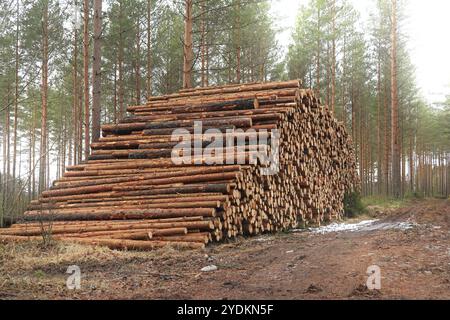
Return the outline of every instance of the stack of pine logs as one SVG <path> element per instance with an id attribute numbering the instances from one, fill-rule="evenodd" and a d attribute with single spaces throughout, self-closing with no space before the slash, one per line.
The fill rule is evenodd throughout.
<path id="1" fill-rule="evenodd" d="M 130 116 L 115 124 L 101 126 L 103 135 L 99 142 L 93 143 L 90 157 L 86 162 L 67 168 L 67 172 L 36 200 L 32 202 L 24 216 L 24 221 L 0 232 L 0 241 L 21 241 L 40 238 L 43 233 L 51 233 L 53 239 L 106 246 L 115 249 L 131 249 L 148 250 L 169 245 L 180 248 L 203 248 L 207 243 L 236 237 L 290 229 L 302 224 L 317 223 L 342 218 L 344 194 L 357 188 L 356 166 L 352 142 L 343 125 L 337 121 L 327 107 L 322 107 L 312 91 L 301 89 L 299 80 L 277 83 L 258 83 L 183 90 L 175 94 L 150 98 L 146 105 L 128 107 Z M 174 129 L 183 129 L 194 133 L 194 121 L 202 121 L 202 132 L 213 128 L 220 129 L 224 138 L 246 138 L 247 144 L 244 149 L 234 150 L 247 161 L 242 164 L 208 165 L 211 156 L 192 153 L 191 162 L 176 166 L 170 157 L 177 142 L 171 139 Z M 256 150 L 273 151 L 271 142 L 274 128 L 280 132 L 278 174 L 265 175 L 260 161 L 249 161 Z M 265 130 L 269 143 L 255 145 L 250 136 Z M 205 147 L 210 143 L 211 135 L 195 136 L 195 143 Z"/>

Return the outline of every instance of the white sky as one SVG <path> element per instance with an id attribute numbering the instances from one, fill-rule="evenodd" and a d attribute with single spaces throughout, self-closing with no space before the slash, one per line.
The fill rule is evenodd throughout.
<path id="1" fill-rule="evenodd" d="M 416 67 L 416 77 L 423 96 L 427 98 L 430 103 L 438 101 L 442 101 L 445 95 L 450 93 L 450 0 L 407 0 L 407 18 L 402 27 L 404 32 L 410 38 L 409 42 L 410 54 L 412 61 Z M 279 36 L 279 40 L 282 45 L 286 47 L 290 40 L 290 34 L 294 25 L 299 6 L 308 2 L 308 0 L 272 0 L 272 6 L 273 14 L 281 19 L 277 20 L 279 24 L 284 30 Z M 366 18 L 373 8 L 374 0 L 350 0 L 353 4 L 355 8 L 361 12 L 362 18 Z"/>

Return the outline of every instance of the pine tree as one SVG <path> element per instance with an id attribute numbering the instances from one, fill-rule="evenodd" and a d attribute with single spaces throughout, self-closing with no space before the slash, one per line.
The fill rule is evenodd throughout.
<path id="1" fill-rule="evenodd" d="M 391 87 L 392 117 L 391 115 L 392 123 L 391 125 L 392 129 L 392 165 L 393 193 L 394 197 L 399 198 L 401 195 L 401 175 L 400 171 L 401 165 L 400 157 L 399 124 L 398 98 L 397 67 L 397 16 L 397 0 L 392 0 L 392 12 L 391 41 Z"/>
<path id="2" fill-rule="evenodd" d="M 94 43 L 93 66 L 93 70 L 92 74 L 93 78 L 93 94 L 92 117 L 92 139 L 95 143 L 99 140 L 100 136 L 100 126 L 101 118 L 100 120 L 101 112 L 100 106 L 101 100 L 101 53 L 102 31 L 102 0 L 94 0 L 94 24 L 93 22 L 94 29 L 93 36 L 94 34 Z"/>
<path id="3" fill-rule="evenodd" d="M 185 0 L 185 26 L 183 46 L 184 46 L 184 53 L 183 76 L 183 88 L 187 89 L 188 88 L 192 88 L 192 73 L 194 60 L 193 45 L 193 0 Z"/>

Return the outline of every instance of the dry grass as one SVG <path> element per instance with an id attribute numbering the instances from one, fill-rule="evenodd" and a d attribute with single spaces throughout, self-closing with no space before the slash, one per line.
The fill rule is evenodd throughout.
<path id="1" fill-rule="evenodd" d="M 61 264 L 79 262 L 84 262 L 88 260 L 99 260 L 104 259 L 106 260 L 116 258 L 118 253 L 112 251 L 104 248 L 84 246 L 75 244 L 69 244 L 57 242 L 53 242 L 51 245 L 45 246 L 40 242 L 33 242 L 14 244 L 0 245 L 0 272 L 10 272 L 14 270 L 28 271 L 44 267 L 51 264 Z"/>
<path id="2" fill-rule="evenodd" d="M 192 252 L 178 251 L 170 248 L 166 248 L 148 252 L 124 251 L 117 251 L 102 247 L 89 246 L 55 241 L 45 247 L 41 240 L 32 242 L 4 244 L 0 244 L 0 298 L 13 299 L 17 297 L 29 299 L 49 298 L 46 292 L 51 293 L 50 298 L 58 297 L 77 298 L 76 293 L 67 290 L 66 281 L 68 275 L 66 271 L 69 266 L 74 265 L 80 266 L 83 272 L 87 269 L 104 272 L 107 278 L 114 275 L 116 270 L 120 270 L 133 261 L 147 262 L 151 261 L 177 258 L 186 259 Z M 91 276 L 83 283 L 100 288 L 108 285 L 107 281 Z"/>
<path id="3" fill-rule="evenodd" d="M 16 271 L 29 271 L 44 268 L 50 265 L 63 265 L 93 263 L 99 262 L 106 263 L 112 261 L 117 261 L 141 258 L 142 259 L 147 259 L 181 256 L 188 253 L 170 248 L 165 248 L 148 252 L 126 251 L 121 251 L 111 250 L 105 247 L 91 246 L 70 243 L 58 242 L 54 241 L 49 245 L 44 246 L 40 241 L 22 243 L 0 244 L 0 273 L 8 273 Z"/>

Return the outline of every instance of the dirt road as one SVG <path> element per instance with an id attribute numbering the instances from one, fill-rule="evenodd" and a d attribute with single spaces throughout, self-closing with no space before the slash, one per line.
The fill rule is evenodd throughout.
<path id="1" fill-rule="evenodd" d="M 202 252 L 180 252 L 165 250 L 148 253 L 117 252 L 101 248 L 93 248 L 75 245 L 58 245 L 50 249 L 41 249 L 36 245 L 0 246 L 0 299 L 34 298 L 57 299 L 252 299 L 450 299 L 450 202 L 443 200 L 428 200 L 411 204 L 388 214 L 379 213 L 377 217 L 368 217 L 377 220 L 356 230 L 321 233 L 305 231 L 238 240 L 232 243 L 213 246 Z M 367 280 L 366 269 L 372 265 L 380 266 L 381 273 L 381 291 L 370 291 L 364 286 Z M 71 265 L 79 266 L 82 274 L 81 289 L 72 291 L 66 288 L 67 268 Z M 218 271 L 206 273 L 199 270 L 207 265 L 217 265 Z"/>

